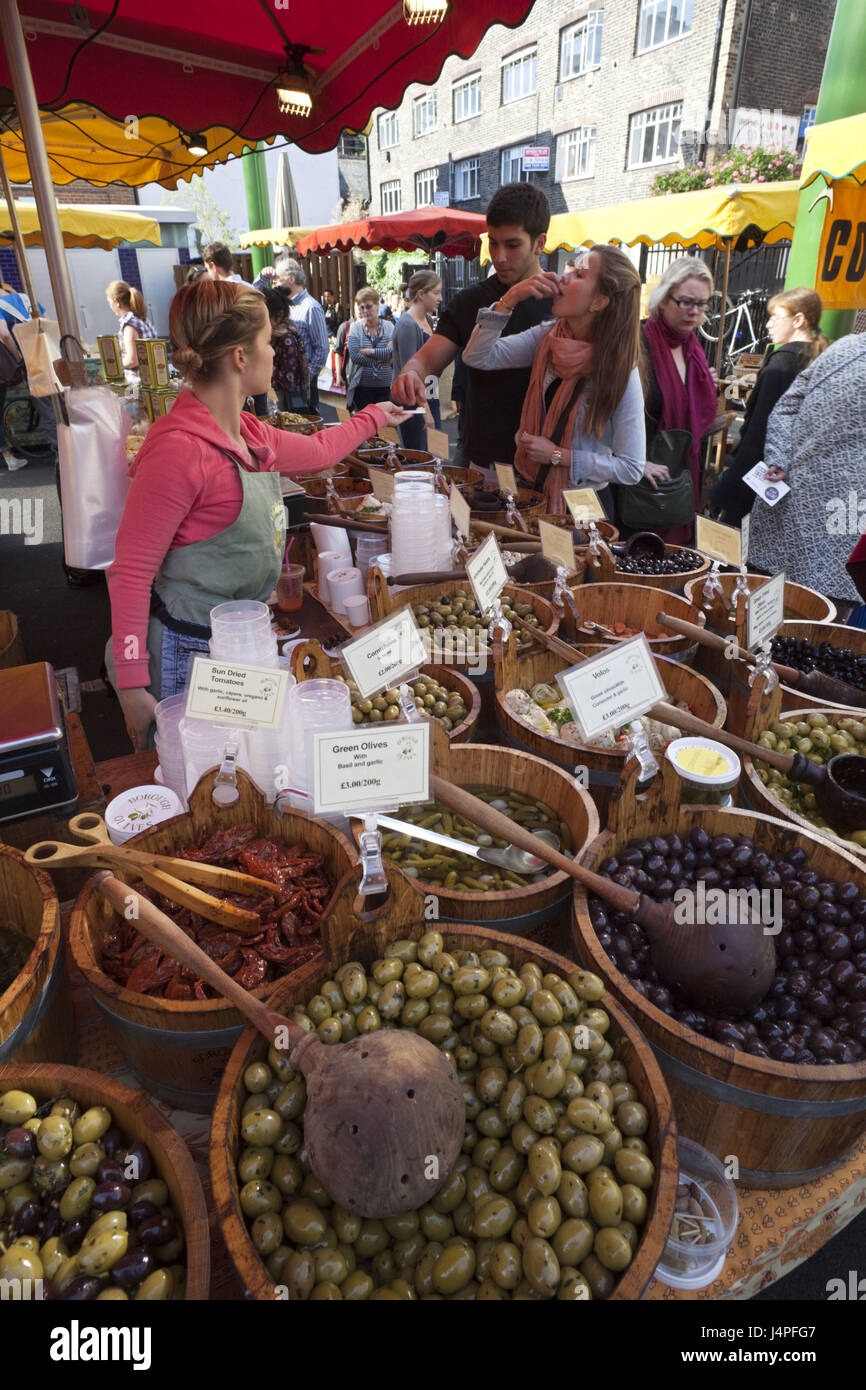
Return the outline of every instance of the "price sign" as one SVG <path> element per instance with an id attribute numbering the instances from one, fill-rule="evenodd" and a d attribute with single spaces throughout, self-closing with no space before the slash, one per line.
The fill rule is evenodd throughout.
<path id="1" fill-rule="evenodd" d="M 429 797 L 430 721 L 414 724 L 370 725 L 348 733 L 318 733 L 313 735 L 313 782 L 314 810 L 317 815 L 346 814 L 427 801 Z"/>
<path id="2" fill-rule="evenodd" d="M 374 496 L 381 502 L 391 502 L 394 494 L 394 475 L 382 469 L 368 466 L 368 473 L 373 489 Z"/>
<path id="3" fill-rule="evenodd" d="M 544 521 L 539 521 L 539 537 L 541 541 L 543 556 L 557 566 L 562 566 L 569 571 L 575 570 L 575 560 L 574 547 L 569 530 L 565 530 Z"/>
<path id="4" fill-rule="evenodd" d="M 450 441 L 448 435 L 443 431 L 427 428 L 427 448 L 434 457 L 444 460 L 448 460 L 450 456 Z"/>
<path id="5" fill-rule="evenodd" d="M 411 609 L 407 606 L 378 623 L 357 640 L 346 645 L 340 655 L 364 700 L 385 689 L 395 686 L 409 673 L 424 664 L 427 659 L 427 652 Z"/>
<path id="6" fill-rule="evenodd" d="M 518 485 L 513 467 L 509 465 L 496 463 L 494 466 L 499 487 L 502 492 L 506 493 L 510 493 L 517 499 Z"/>
<path id="7" fill-rule="evenodd" d="M 595 490 L 590 488 L 568 490 L 563 492 L 563 497 L 575 523 L 580 524 L 591 520 L 602 521 L 607 520 L 606 515 Z"/>
<path id="8" fill-rule="evenodd" d="M 467 562 L 467 574 L 470 580 L 479 610 L 484 613 L 489 609 L 508 581 L 508 574 L 495 536 L 491 533 Z"/>
<path id="9" fill-rule="evenodd" d="M 784 605 L 785 573 L 781 572 L 752 592 L 747 600 L 746 639 L 748 647 L 752 649 L 763 644 L 775 635 L 784 619 Z"/>
<path id="10" fill-rule="evenodd" d="M 740 529 L 723 524 L 699 515 L 696 518 L 696 544 L 698 549 L 711 558 L 718 560 L 723 564 L 737 568 L 746 563 L 747 539 Z"/>
<path id="11" fill-rule="evenodd" d="M 557 680 L 571 707 L 581 731 L 583 742 L 592 739 L 611 728 L 618 728 L 645 713 L 657 702 L 666 699 L 666 693 L 646 638 L 642 635 L 627 642 L 622 642 L 600 654 L 559 674 Z"/>
<path id="12" fill-rule="evenodd" d="M 238 665 L 200 656 L 194 659 L 185 713 L 188 718 L 204 719 L 246 728 L 276 728 L 279 724 L 288 684 L 288 671 L 265 667 Z"/>
<path id="13" fill-rule="evenodd" d="M 450 510 L 455 526 L 466 539 L 470 537 L 471 521 L 471 511 L 468 503 L 455 485 L 451 483 L 450 490 Z"/>

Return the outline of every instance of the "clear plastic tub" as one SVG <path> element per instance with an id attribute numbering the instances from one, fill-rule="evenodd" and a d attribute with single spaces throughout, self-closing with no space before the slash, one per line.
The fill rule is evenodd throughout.
<path id="1" fill-rule="evenodd" d="M 675 1288 L 693 1290 L 705 1287 L 714 1281 L 721 1273 L 739 1221 L 739 1207 L 734 1183 L 727 1176 L 720 1160 L 692 1140 L 678 1138 L 679 1179 L 677 1210 L 665 1248 L 655 1271 L 655 1278 Z M 698 1245 L 688 1238 L 678 1239 L 675 1230 L 685 1235 L 689 1226 L 710 1232 L 710 1239 Z M 681 1218 L 679 1210 L 688 1200 L 682 1189 L 689 1188 L 688 1195 L 696 1200 L 702 1211 L 697 1221 L 694 1213 L 684 1212 Z"/>

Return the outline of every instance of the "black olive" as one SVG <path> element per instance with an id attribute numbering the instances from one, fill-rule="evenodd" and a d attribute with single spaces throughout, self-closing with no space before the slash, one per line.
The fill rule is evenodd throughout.
<path id="1" fill-rule="evenodd" d="M 703 828 L 698 826 L 692 829 L 689 836 L 689 841 L 693 849 L 700 851 L 708 849 L 710 841 L 710 837 Z"/>
<path id="2" fill-rule="evenodd" d="M 751 863 L 753 855 L 753 851 L 751 845 L 735 845 L 735 846 L 730 856 L 730 860 L 734 867 L 740 870 L 747 868 Z"/>
<path id="3" fill-rule="evenodd" d="M 656 836 L 651 839 L 652 849 L 654 853 L 666 857 L 669 852 L 669 848 L 666 837 Z"/>
<path id="4" fill-rule="evenodd" d="M 734 847 L 733 839 L 729 835 L 724 834 L 713 837 L 709 847 L 713 855 L 716 860 L 725 859 L 733 853 Z"/>
<path id="5" fill-rule="evenodd" d="M 796 1052 L 787 1042 L 781 1041 L 772 1045 L 770 1049 L 770 1057 L 776 1061 L 788 1063 L 794 1062 L 796 1057 Z"/>
<path id="6" fill-rule="evenodd" d="M 34 1235 L 41 1228 L 42 1214 L 38 1202 L 32 1199 L 26 1199 L 20 1206 L 14 1216 L 14 1224 L 18 1233 L 25 1235 Z"/>
<path id="7" fill-rule="evenodd" d="M 101 1280 L 95 1276 L 88 1276 L 82 1275 L 72 1280 L 65 1286 L 60 1295 L 62 1301 L 87 1301 L 96 1299 L 103 1286 Z"/>
<path id="8" fill-rule="evenodd" d="M 837 885 L 835 896 L 837 902 L 849 904 L 857 901 L 860 896 L 860 891 L 857 886 L 851 881 L 846 881 Z"/>
<path id="9" fill-rule="evenodd" d="M 97 1186 L 91 1197 L 91 1204 L 100 1214 L 124 1208 L 129 1204 L 131 1196 L 131 1190 L 124 1182 L 116 1181 L 108 1181 Z"/>
<path id="10" fill-rule="evenodd" d="M 36 1137 L 33 1132 L 22 1127 L 16 1126 L 7 1131 L 2 1140 L 2 1146 L 8 1156 L 13 1159 L 24 1160 L 35 1157 L 37 1150 Z"/>
<path id="11" fill-rule="evenodd" d="M 619 858 L 620 864 L 624 866 L 639 867 L 643 864 L 643 856 L 640 850 L 635 847 L 626 849 L 620 853 Z"/>
<path id="12" fill-rule="evenodd" d="M 780 875 L 772 868 L 760 876 L 759 885 L 762 890 L 777 891 L 781 889 L 782 885 L 782 881 Z"/>
<path id="13" fill-rule="evenodd" d="M 793 971 L 788 977 L 787 984 L 787 991 L 794 999 L 805 999 L 812 987 L 812 977 L 806 970 Z"/>
<path id="14" fill-rule="evenodd" d="M 108 1157 L 113 1157 L 117 1149 L 121 1148 L 124 1142 L 124 1137 L 118 1126 L 111 1126 L 102 1137 L 100 1142 L 105 1152 Z"/>
<path id="15" fill-rule="evenodd" d="M 602 862 L 599 871 L 602 875 L 610 877 L 619 870 L 619 861 L 614 857 L 609 857 Z"/>
<path id="16" fill-rule="evenodd" d="M 114 1157 L 106 1157 L 99 1161 L 97 1172 L 98 1183 L 110 1182 L 115 1183 L 122 1183 L 126 1180 L 123 1167 Z"/>
<path id="17" fill-rule="evenodd" d="M 844 988 L 848 998 L 853 1001 L 862 1001 L 866 1002 L 866 973 L 857 970 Z"/>
<path id="18" fill-rule="evenodd" d="M 785 1023 L 792 1022 L 796 1023 L 800 1019 L 802 1012 L 801 1004 L 794 998 L 786 994 L 778 998 L 776 1002 L 777 1013 L 777 1017 L 780 1021 Z"/>
<path id="19" fill-rule="evenodd" d="M 821 946 L 827 960 L 840 961 L 849 959 L 852 953 L 850 942 L 845 933 L 839 930 L 833 930 Z"/>
<path id="20" fill-rule="evenodd" d="M 89 1228 L 89 1220 L 85 1217 L 80 1217 L 65 1223 L 62 1229 L 62 1241 L 70 1254 L 75 1253 L 80 1247 Z"/>
<path id="21" fill-rule="evenodd" d="M 810 1012 L 816 1015 L 819 1019 L 828 1020 L 834 1016 L 836 1012 L 835 1003 L 828 991 L 818 988 L 813 988 L 803 1001 Z"/>

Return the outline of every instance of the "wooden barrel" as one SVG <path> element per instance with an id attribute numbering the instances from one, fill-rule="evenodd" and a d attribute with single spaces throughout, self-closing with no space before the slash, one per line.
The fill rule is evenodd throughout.
<path id="1" fill-rule="evenodd" d="M 636 1253 L 609 1298 L 619 1301 L 637 1300 L 643 1295 L 663 1251 L 672 1220 L 678 1174 L 675 1122 L 667 1090 L 652 1052 L 618 1002 L 606 993 L 598 1005 L 609 1013 L 611 1025 L 606 1037 L 615 1045 L 651 1121 L 645 1137 L 656 1172 Z M 237 1044 L 222 1080 L 211 1127 L 210 1154 L 211 1179 L 220 1230 L 239 1278 L 250 1298 L 273 1302 L 275 1282 L 256 1252 L 240 1205 L 236 1166 L 241 1149 L 240 1124 L 245 1095 L 243 1076 L 249 1064 L 264 1060 L 269 1049 L 266 1039 L 248 1028 Z M 325 921 L 329 961 L 312 963 L 281 982 L 271 1002 L 287 1015 L 294 1006 L 308 1002 L 340 965 L 353 958 L 367 966 L 383 953 L 388 943 L 399 938 L 416 940 L 437 924 L 419 919 L 418 898 L 408 887 L 404 877 L 389 870 L 390 897 L 384 909 L 366 917 L 357 916 L 353 909 L 359 874 L 348 875 Z M 565 978 L 573 971 L 573 962 L 534 943 L 477 925 L 460 923 L 441 927 L 446 951 L 503 950 L 517 969 L 530 961 Z"/>
<path id="2" fill-rule="evenodd" d="M 277 412 L 278 423 L 277 427 L 284 431 L 308 435 L 316 433 L 324 426 L 324 418 L 318 413 L 306 411 L 295 411 L 293 412 Z"/>
<path id="3" fill-rule="evenodd" d="M 654 656 L 669 656 L 680 661 L 691 661 L 696 647 L 690 638 L 669 631 L 658 624 L 656 615 L 663 609 L 671 616 L 703 627 L 706 619 L 700 609 L 679 594 L 667 593 L 662 597 L 656 588 L 634 584 L 598 583 L 591 580 L 593 570 L 587 565 L 585 581 L 575 596 L 581 619 L 588 623 L 598 623 L 610 628 L 618 622 L 646 636 Z M 567 606 L 560 625 L 563 635 L 581 648 L 608 645 L 613 642 L 631 640 L 628 636 L 607 639 L 604 633 L 586 632 L 577 628 L 572 612 Z"/>
<path id="4" fill-rule="evenodd" d="M 671 1091 L 680 1131 L 724 1160 L 732 1156 L 738 1160 L 740 1180 L 754 1187 L 794 1187 L 830 1171 L 858 1144 L 866 1130 L 866 1062 L 836 1066 L 790 1065 L 750 1055 L 702 1036 L 649 1003 L 609 959 L 591 924 L 585 890 L 575 883 L 574 942 L 578 958 L 605 980 L 652 1046 Z M 678 806 L 679 778 L 667 760 L 663 760 L 662 773 L 647 796 L 635 796 L 637 765 L 630 766 L 610 810 L 608 824 L 621 827 L 601 834 L 579 859 L 586 868 L 595 869 L 621 845 L 633 838 L 677 832 L 683 839 L 698 825 L 709 834 L 747 835 L 758 838 L 763 848 L 777 852 L 801 846 L 808 851 L 810 866 L 829 880 L 862 882 L 862 862 L 818 836 L 759 813 L 702 806 Z"/>
<path id="5" fill-rule="evenodd" d="M 290 479 L 305 488 L 307 482 L 313 480 L 320 480 L 325 477 L 346 477 L 349 473 L 349 464 L 345 461 L 340 461 L 324 469 L 311 472 L 292 474 Z"/>
<path id="6" fill-rule="evenodd" d="M 0 610 L 0 670 L 26 664 L 27 660 L 24 644 L 20 635 L 18 620 L 16 614 L 9 610 Z"/>
<path id="7" fill-rule="evenodd" d="M 542 521 L 558 527 L 574 530 L 576 525 L 570 514 L 554 513 L 545 513 L 538 517 L 533 517 L 528 523 L 530 535 L 538 535 L 538 522 Z M 618 541 L 620 533 L 616 526 L 608 521 L 599 521 L 595 523 L 598 534 L 608 545 Z M 575 542 L 575 550 L 578 556 L 585 556 L 588 550 L 588 540 L 581 544 Z"/>
<path id="8" fill-rule="evenodd" d="M 472 590 L 468 579 L 442 581 L 434 585 L 405 588 L 393 595 L 380 570 L 372 564 L 368 571 L 367 581 L 372 619 L 373 623 L 408 605 L 412 607 L 463 591 L 471 594 Z M 522 586 L 506 584 L 502 592 L 503 597 L 518 603 L 531 605 L 543 631 L 553 634 L 557 631 L 559 620 L 550 603 L 539 595 Z M 492 682 L 491 658 L 488 650 L 483 647 L 479 653 L 469 646 L 462 659 L 449 664 L 463 670 L 473 680 Z"/>
<path id="9" fill-rule="evenodd" d="M 307 498 L 307 510 L 312 514 L 328 513 L 332 508 L 329 495 L 332 488 L 337 495 L 342 508 L 347 511 L 358 510 L 373 490 L 371 481 L 365 479 L 346 476 L 331 478 L 327 480 L 312 478 L 304 483 L 304 488 Z"/>
<path id="10" fill-rule="evenodd" d="M 531 754 L 493 745 L 465 744 L 443 748 L 437 739 L 436 762 L 438 775 L 465 789 L 499 787 L 545 802 L 570 829 L 574 856 L 597 834 L 598 814 L 591 796 L 567 771 Z M 419 891 L 426 897 L 436 897 L 438 917 L 444 921 L 481 922 L 500 933 L 534 938 L 553 948 L 567 943 L 571 908 L 571 878 L 558 871 L 528 885 L 492 893 L 446 890 L 434 881 L 416 880 Z"/>
<path id="11" fill-rule="evenodd" d="M 484 482 L 484 474 L 482 470 L 473 466 L 463 467 L 451 464 L 446 461 L 440 461 L 438 465 L 444 478 L 448 484 L 453 484 L 458 487 L 465 485 L 478 486 Z M 437 463 L 421 463 L 413 464 L 413 469 L 422 472 L 431 472 L 436 470 Z"/>
<path id="12" fill-rule="evenodd" d="M 476 686 L 452 667 L 430 664 L 420 668 L 419 676 L 432 678 L 449 691 L 458 691 L 463 699 L 467 712 L 466 718 L 447 732 L 449 740 L 455 743 L 466 742 L 470 740 L 477 726 L 481 707 L 481 699 Z M 344 669 L 339 661 L 331 659 L 315 640 L 301 643 L 293 649 L 291 656 L 292 671 L 298 683 L 315 678 L 330 678 L 338 674 L 345 675 Z"/>
<path id="13" fill-rule="evenodd" d="M 556 686 L 556 675 L 569 668 L 568 660 L 553 653 L 533 650 L 519 658 L 512 637 L 494 666 L 495 702 L 496 719 L 505 742 L 511 746 L 526 749 L 574 774 L 577 768 L 582 768 L 600 815 L 605 816 L 613 787 L 619 780 L 625 765 L 626 751 L 600 749 L 586 744 L 572 744 L 534 729 L 512 712 L 506 701 L 506 694 L 513 689 L 531 690 L 536 684 L 547 683 Z M 718 728 L 724 727 L 727 709 L 723 695 L 705 678 L 685 665 L 667 658 L 658 658 L 658 668 L 670 703 L 686 702 L 693 714 Z M 595 655 L 605 648 L 582 648 L 587 656 Z"/>
<path id="14" fill-rule="evenodd" d="M 24 1090 L 40 1100 L 68 1097 L 78 1102 L 82 1111 L 94 1106 L 106 1106 L 111 1112 L 113 1121 L 129 1141 L 139 1140 L 146 1145 L 154 1161 L 154 1176 L 163 1179 L 169 1190 L 171 1206 L 183 1229 L 185 1249 L 180 1259 L 187 1271 L 185 1297 L 186 1301 L 202 1301 L 209 1297 L 210 1275 L 210 1247 L 207 1211 L 200 1179 L 187 1146 L 159 1110 L 142 1092 L 106 1075 L 82 1068 L 52 1064 L 14 1064 L 0 1068 L 0 1092 L 12 1089 Z"/>
<path id="15" fill-rule="evenodd" d="M 814 589 L 786 580 L 784 594 L 784 616 L 786 620 L 804 620 L 814 623 L 834 623 L 838 610 L 830 599 Z M 730 604 L 739 575 L 733 572 L 719 573 L 725 602 Z M 687 581 L 684 590 L 686 597 L 697 606 L 701 606 L 701 592 L 704 581 L 695 579 Z M 748 573 L 746 577 L 751 593 L 768 582 L 769 576 Z"/>
<path id="16" fill-rule="evenodd" d="M 378 467 L 391 472 L 397 472 L 407 469 L 412 469 L 424 465 L 433 466 L 435 462 L 433 454 L 427 451 L 407 449 L 399 443 L 390 447 L 360 448 L 347 459 L 351 473 L 366 477 L 368 466 Z M 397 462 L 393 462 L 395 454 Z"/>
<path id="17" fill-rule="evenodd" d="M 613 582 L 649 586 L 659 590 L 681 593 L 689 581 L 702 579 L 710 569 L 711 560 L 693 547 L 665 545 L 666 557 L 678 550 L 688 550 L 694 557 L 694 567 L 684 572 L 657 575 L 625 572 L 617 567 L 617 558 L 602 540 L 600 557 L 595 561 L 587 554 L 587 571 L 585 583 L 608 583 Z"/>
<path id="18" fill-rule="evenodd" d="M 64 986 L 64 946 L 59 905 L 53 882 L 48 874 L 27 864 L 20 850 L 0 843 L 0 923 L 28 937 L 33 943 L 31 954 L 21 971 L 0 997 L 0 1063 L 34 1063 L 50 1060 L 63 1063 L 71 1054 L 73 1045 L 73 1020 L 68 991 Z"/>
<path id="19" fill-rule="evenodd" d="M 811 622 L 797 620 L 784 622 L 779 630 L 779 637 L 791 637 L 799 641 L 806 640 L 816 646 L 825 641 L 836 647 L 849 649 L 859 656 L 866 655 L 866 630 L 838 624 Z M 782 709 L 807 708 L 813 710 L 826 709 L 831 707 L 826 700 L 811 697 L 795 687 L 782 684 Z M 839 704 L 839 708 L 857 718 L 863 715 L 863 706 L 849 706 Z"/>
<path id="20" fill-rule="evenodd" d="M 519 487 L 515 496 L 517 511 L 528 524 L 532 518 L 541 516 L 546 507 L 546 502 L 542 493 L 526 488 Z M 479 508 L 474 507 L 472 495 L 476 488 L 469 486 L 460 489 L 470 506 L 472 519 L 500 526 L 510 526 L 507 510 L 503 507 L 495 509 Z M 482 487 L 480 490 L 501 496 L 497 487 Z"/>
<path id="21" fill-rule="evenodd" d="M 813 834 L 818 835 L 859 858 L 862 866 L 866 861 L 866 847 L 837 834 L 833 829 L 818 827 L 793 809 L 774 793 L 774 782 L 762 782 L 754 760 L 749 755 L 741 755 L 743 774 L 739 787 L 739 798 L 742 803 L 768 815 L 787 821 Z M 787 722 L 794 723 L 816 713 L 822 713 L 832 725 L 838 725 L 839 721 L 847 717 L 843 710 L 829 707 L 822 710 L 811 708 L 786 711 L 776 717 Z M 747 731 L 746 736 L 756 741 L 761 729 Z M 860 714 L 866 716 L 866 710 L 861 709 Z M 774 717 L 765 727 L 775 721 Z"/>
<path id="22" fill-rule="evenodd" d="M 548 600 L 552 600 L 556 585 L 556 579 L 555 574 L 552 578 L 533 581 L 527 581 L 518 577 L 515 581 L 523 588 Z M 580 587 L 584 577 L 586 568 L 585 561 L 582 557 L 576 554 L 575 561 L 575 568 L 568 573 L 566 581 L 568 588 L 573 589 Z M 517 555 L 518 564 L 522 561 L 533 560 L 536 556 L 528 555 Z M 503 548 L 503 555 L 508 555 L 507 546 Z M 509 566 L 512 574 L 515 566 Z"/>
<path id="23" fill-rule="evenodd" d="M 100 895 L 91 878 L 77 897 L 71 916 L 69 940 L 72 956 L 128 1064 L 148 1091 L 172 1105 L 209 1113 L 225 1063 L 243 1025 L 240 1013 L 224 1000 L 174 1001 L 134 992 L 116 983 L 101 968 L 101 944 L 114 919 L 114 908 Z M 358 857 L 346 837 L 323 821 L 316 821 L 296 811 L 278 817 L 244 773 L 238 771 L 239 802 L 233 807 L 217 808 L 211 798 L 216 771 L 206 773 L 190 797 L 190 813 L 168 821 L 130 841 L 128 846 L 166 855 L 195 842 L 203 826 L 212 832 L 246 822 L 255 822 L 262 835 L 282 837 L 290 844 L 303 840 L 324 858 L 328 874 L 335 884 Z M 252 992 L 265 999 L 274 988 L 273 982 Z M 117 871 L 118 877 L 133 883 L 136 873 Z"/>

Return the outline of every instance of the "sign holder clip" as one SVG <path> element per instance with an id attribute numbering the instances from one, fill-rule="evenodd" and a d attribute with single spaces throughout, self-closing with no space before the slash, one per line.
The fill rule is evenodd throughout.
<path id="1" fill-rule="evenodd" d="M 365 897 L 386 892 L 388 886 L 382 858 L 382 837 L 378 825 L 377 812 L 367 812 L 364 817 L 365 827 L 359 837 L 359 860 L 362 870 L 362 877 L 359 887 L 359 895 Z"/>

